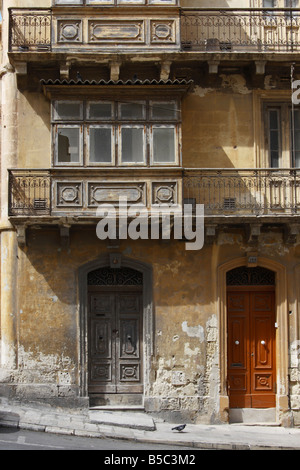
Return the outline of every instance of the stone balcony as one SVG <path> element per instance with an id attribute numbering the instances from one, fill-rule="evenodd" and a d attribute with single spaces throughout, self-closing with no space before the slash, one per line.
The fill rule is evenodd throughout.
<path id="1" fill-rule="evenodd" d="M 66 217 L 76 223 L 85 223 L 94 222 L 97 217 L 97 210 L 100 205 L 108 204 L 118 208 L 120 199 L 126 199 L 128 206 L 138 204 L 150 210 L 152 206 L 160 204 L 181 205 L 182 197 L 182 169 L 155 169 L 113 170 L 85 169 L 9 170 L 9 216 L 14 219 L 23 219 L 30 223 L 43 220 L 49 222 Z"/>
<path id="2" fill-rule="evenodd" d="M 97 9 L 85 7 L 54 7 L 50 9 L 10 9 L 9 45 L 11 52 L 64 52 L 67 45 L 69 52 L 75 51 L 116 50 L 122 47 L 122 52 L 131 49 L 141 50 L 186 51 L 216 52 L 224 54 L 234 52 L 266 53 L 271 52 L 298 53 L 300 48 L 300 9 L 278 9 L 270 11 L 263 9 L 180 9 L 175 5 L 167 7 L 144 6 L 127 8 L 123 6 Z"/>
<path id="3" fill-rule="evenodd" d="M 11 222 L 20 230 L 32 225 L 58 225 L 62 227 L 69 227 L 73 225 L 95 225 L 99 220 L 98 207 L 108 204 L 115 209 L 117 218 L 121 199 L 126 201 L 128 207 L 143 207 L 150 213 L 153 208 L 165 207 L 178 208 L 184 212 L 187 203 L 195 210 L 197 204 L 204 206 L 205 223 L 207 239 L 213 239 L 220 227 L 240 227 L 245 231 L 249 243 L 256 240 L 263 226 L 268 227 L 272 226 L 283 230 L 286 240 L 290 243 L 294 242 L 299 233 L 300 191 L 300 170 L 294 169 L 179 169 L 140 169 L 133 172 L 118 170 L 60 169 L 38 170 L 9 170 L 9 215 Z"/>
<path id="4" fill-rule="evenodd" d="M 50 9 L 10 9 L 9 34 L 9 58 L 19 75 L 26 75 L 28 62 L 59 64 L 61 78 L 67 78 L 73 63 L 84 66 L 99 64 L 108 65 L 111 69 L 111 78 L 118 77 L 121 66 L 127 63 L 140 61 L 140 56 L 144 62 L 153 63 L 161 67 L 161 79 L 169 78 L 172 64 L 186 62 L 209 65 L 209 73 L 216 74 L 219 65 L 229 63 L 242 64 L 253 62 L 257 75 L 263 75 L 267 63 L 283 64 L 290 60 L 296 62 L 300 47 L 300 9 L 273 9 L 271 12 L 265 9 L 193 9 L 181 8 L 176 5 L 159 5 L 155 5 L 95 7 L 87 6 L 57 6 Z"/>

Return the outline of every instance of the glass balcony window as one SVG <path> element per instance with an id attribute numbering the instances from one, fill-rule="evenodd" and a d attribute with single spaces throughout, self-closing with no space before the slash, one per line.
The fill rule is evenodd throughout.
<path id="1" fill-rule="evenodd" d="M 72 165 L 77 166 L 128 166 L 132 165 L 145 166 L 178 166 L 180 162 L 180 110 L 178 100 L 162 101 L 147 100 L 128 102 L 98 101 L 94 100 L 88 101 L 61 100 L 53 102 L 52 107 L 53 144 L 54 166 Z"/>

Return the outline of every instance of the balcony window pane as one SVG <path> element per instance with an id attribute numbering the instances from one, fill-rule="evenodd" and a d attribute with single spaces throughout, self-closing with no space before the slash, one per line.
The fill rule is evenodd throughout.
<path id="1" fill-rule="evenodd" d="M 177 5 L 176 0 L 148 0 L 149 5 L 150 4 L 159 5 Z"/>
<path id="2" fill-rule="evenodd" d="M 298 8 L 298 3 L 300 2 L 297 0 L 285 0 L 285 8 Z"/>
<path id="3" fill-rule="evenodd" d="M 121 150 L 122 154 L 121 155 L 121 159 L 122 163 L 144 163 L 144 128 L 135 128 L 123 127 L 121 130 Z"/>
<path id="4" fill-rule="evenodd" d="M 83 116 L 82 115 L 82 106 L 81 102 L 63 101 L 59 101 L 55 103 L 55 119 L 60 120 L 81 120 Z"/>
<path id="5" fill-rule="evenodd" d="M 175 128 L 170 128 L 158 127 L 153 129 L 153 163 L 173 163 L 176 161 L 175 142 Z"/>
<path id="6" fill-rule="evenodd" d="M 275 1 L 273 0 L 263 0 L 263 8 L 274 8 L 275 4 Z"/>
<path id="7" fill-rule="evenodd" d="M 114 4 L 114 0 L 86 0 L 86 4 L 89 5 L 110 5 Z"/>
<path id="8" fill-rule="evenodd" d="M 68 5 L 79 5 L 83 4 L 83 0 L 55 0 L 55 4 Z"/>
<path id="9" fill-rule="evenodd" d="M 145 4 L 145 0 L 117 0 L 117 4 L 130 4 L 128 5 L 133 4 L 131 5 L 138 4 Z"/>
<path id="10" fill-rule="evenodd" d="M 100 128 L 89 128 L 89 157 L 90 163 L 106 163 L 110 164 L 112 161 L 112 128 L 98 127 Z"/>
<path id="11" fill-rule="evenodd" d="M 179 113 L 177 110 L 177 103 L 175 102 L 152 102 L 150 105 L 150 114 L 152 119 L 159 120 L 175 120 L 179 118 Z"/>
<path id="12" fill-rule="evenodd" d="M 279 110 L 275 109 L 269 109 L 269 143 L 270 159 L 270 163 L 271 167 L 275 168 L 279 168 L 280 146 L 280 115 Z"/>
<path id="13" fill-rule="evenodd" d="M 57 131 L 57 163 L 80 163 L 80 129 L 78 128 L 59 127 Z"/>
<path id="14" fill-rule="evenodd" d="M 291 160 L 291 166 L 299 168 L 300 166 L 300 110 L 294 110 L 294 121 L 292 118 L 292 111 L 290 115 L 291 117 L 291 125 L 290 123 L 291 131 L 291 147 L 292 151 Z"/>
<path id="15" fill-rule="evenodd" d="M 121 103 L 120 106 L 120 118 L 125 120 L 130 119 L 137 120 L 146 118 L 145 117 L 145 103 Z"/>
<path id="16" fill-rule="evenodd" d="M 90 102 L 88 106 L 88 119 L 110 120 L 113 116 L 112 115 L 112 103 L 108 102 Z"/>

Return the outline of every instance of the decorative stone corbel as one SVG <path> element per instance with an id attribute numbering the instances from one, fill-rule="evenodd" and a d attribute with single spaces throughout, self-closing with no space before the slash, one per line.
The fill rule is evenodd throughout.
<path id="1" fill-rule="evenodd" d="M 267 61 L 263 61 L 259 60 L 260 61 L 255 61 L 256 70 L 256 74 L 259 75 L 264 75 L 265 73 L 265 68 Z"/>
<path id="2" fill-rule="evenodd" d="M 296 243 L 297 241 L 297 237 L 300 232 L 299 227 L 300 229 L 300 226 L 297 224 L 285 224 L 284 229 L 284 240 L 287 245 L 292 245 Z"/>
<path id="3" fill-rule="evenodd" d="M 115 61 L 111 62 L 110 63 L 110 79 L 114 81 L 118 81 L 120 76 L 120 70 L 121 62 Z"/>
<path id="4" fill-rule="evenodd" d="M 214 241 L 216 237 L 217 231 L 217 225 L 215 224 L 210 224 L 205 226 L 205 242 L 208 244 L 212 244 Z"/>
<path id="5" fill-rule="evenodd" d="M 14 63 L 14 66 L 16 74 L 20 76 L 21 75 L 27 75 L 27 62 L 22 61 L 18 61 Z"/>
<path id="6" fill-rule="evenodd" d="M 163 61 L 161 64 L 160 76 L 160 80 L 161 80 L 165 81 L 169 79 L 170 75 L 171 66 L 172 62 L 170 61 Z"/>
<path id="7" fill-rule="evenodd" d="M 69 80 L 70 67 L 70 63 L 67 61 L 65 62 L 60 64 L 60 77 L 63 81 L 63 79 Z"/>
<path id="8" fill-rule="evenodd" d="M 209 70 L 209 74 L 216 74 L 218 73 L 218 69 L 220 62 L 221 61 L 208 61 Z"/>
<path id="9" fill-rule="evenodd" d="M 245 231 L 246 229 L 246 239 L 248 244 L 250 245 L 254 245 L 258 243 L 258 239 L 260 235 L 261 231 L 261 224 L 249 224 L 251 225 L 246 226 Z"/>
<path id="10" fill-rule="evenodd" d="M 66 249 L 70 248 L 69 247 L 70 239 L 70 226 L 66 225 L 62 225 L 60 226 L 60 230 L 61 246 Z"/>
<path id="11" fill-rule="evenodd" d="M 17 241 L 19 246 L 22 247 L 26 246 L 26 226 L 24 225 L 19 225 L 16 227 L 17 231 Z"/>

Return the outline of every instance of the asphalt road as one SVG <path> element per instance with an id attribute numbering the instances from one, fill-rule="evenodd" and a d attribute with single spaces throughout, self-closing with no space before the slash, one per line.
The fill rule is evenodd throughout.
<path id="1" fill-rule="evenodd" d="M 114 451 L 120 456 L 120 451 L 126 451 L 126 455 L 132 451 L 146 451 L 145 456 L 150 451 L 168 451 L 172 450 L 176 453 L 184 454 L 184 450 L 192 451 L 192 448 L 187 448 L 175 446 L 171 447 L 170 446 L 158 445 L 121 440 L 104 439 L 94 438 L 83 438 L 75 436 L 58 435 L 49 433 L 21 430 L 14 428 L 8 428 L 0 427 L 0 451 L 11 450 L 99 450 L 104 451 L 109 458 Z"/>

